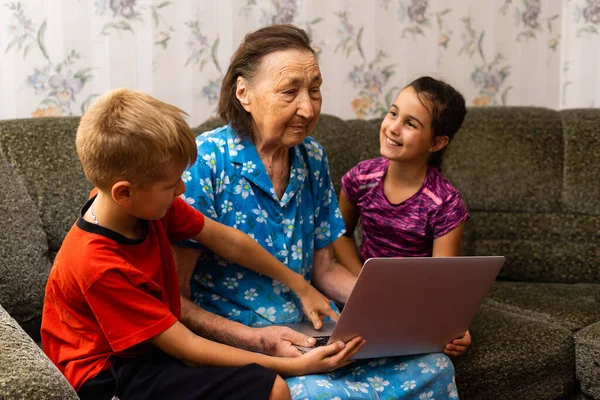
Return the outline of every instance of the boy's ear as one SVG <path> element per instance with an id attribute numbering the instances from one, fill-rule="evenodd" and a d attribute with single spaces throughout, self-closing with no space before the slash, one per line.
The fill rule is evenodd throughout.
<path id="1" fill-rule="evenodd" d="M 249 113 L 251 108 L 250 105 L 250 99 L 249 86 L 247 81 L 242 77 L 238 77 L 236 83 L 236 97 L 244 109 Z"/>
<path id="2" fill-rule="evenodd" d="M 133 193 L 133 186 L 130 182 L 126 181 L 119 181 L 112 186 L 111 193 L 112 197 L 115 202 L 121 206 L 127 206 L 131 202 Z"/>
<path id="3" fill-rule="evenodd" d="M 442 149 L 448 145 L 449 141 L 449 137 L 447 136 L 437 136 L 433 138 L 432 144 L 429 150 L 430 154 L 438 151 Z"/>

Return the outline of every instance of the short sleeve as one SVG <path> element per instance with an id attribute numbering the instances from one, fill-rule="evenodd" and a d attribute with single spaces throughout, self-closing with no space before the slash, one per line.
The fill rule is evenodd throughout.
<path id="1" fill-rule="evenodd" d="M 359 198 L 359 186 L 357 181 L 359 173 L 359 165 L 356 165 L 345 174 L 342 178 L 341 183 L 342 189 L 348 200 L 352 205 L 356 206 L 358 202 Z"/>
<path id="2" fill-rule="evenodd" d="M 189 205 L 204 215 L 214 220 L 218 220 L 218 215 L 215 208 L 215 191 L 217 170 L 222 171 L 220 164 L 222 161 L 220 156 L 221 152 L 217 144 L 213 141 L 204 137 L 198 137 L 196 140 L 198 151 L 198 156 L 196 162 L 184 172 L 182 179 L 186 185 L 186 190 L 182 198 Z M 178 243 L 181 245 L 204 250 L 204 246 L 192 240 L 188 240 Z"/>
<path id="3" fill-rule="evenodd" d="M 325 247 L 332 243 L 345 232 L 345 226 L 342 218 L 329 169 L 327 157 L 320 144 L 313 140 L 311 146 L 317 146 L 321 148 L 323 154 L 321 160 L 310 160 L 320 162 L 315 162 L 315 170 L 319 171 L 317 174 L 311 167 L 312 176 L 318 176 L 318 184 L 313 186 L 317 187 L 315 199 L 316 199 L 315 222 L 315 249 L 320 249 Z"/>
<path id="4" fill-rule="evenodd" d="M 113 351 L 120 352 L 149 339 L 163 332 L 175 323 L 177 319 L 165 303 L 160 300 L 164 293 L 161 287 L 150 281 L 135 283 L 119 271 L 109 271 L 91 285 L 84 295 Z"/>
<path id="5" fill-rule="evenodd" d="M 187 239 L 197 235 L 202 229 L 204 225 L 204 218 L 203 214 L 189 205 L 181 198 L 175 198 L 171 206 L 162 220 L 164 226 L 169 240 L 172 243 Z"/>
<path id="6" fill-rule="evenodd" d="M 455 192 L 448 197 L 448 199 L 443 202 L 435 213 L 431 221 L 434 239 L 436 239 L 443 236 L 451 231 L 469 218 L 469 215 L 466 207 L 459 193 Z"/>

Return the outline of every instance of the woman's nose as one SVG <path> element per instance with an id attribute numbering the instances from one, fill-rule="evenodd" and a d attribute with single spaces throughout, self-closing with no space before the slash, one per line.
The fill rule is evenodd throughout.
<path id="1" fill-rule="evenodd" d="M 300 116 L 305 119 L 310 120 L 314 117 L 314 109 L 313 104 L 308 93 L 304 93 L 298 96 L 298 102 L 296 114 Z"/>

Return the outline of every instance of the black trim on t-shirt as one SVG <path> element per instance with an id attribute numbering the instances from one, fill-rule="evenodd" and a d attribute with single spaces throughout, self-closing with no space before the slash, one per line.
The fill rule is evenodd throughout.
<path id="1" fill-rule="evenodd" d="M 97 195 L 88 200 L 81 209 L 80 216 L 76 222 L 76 225 L 81 229 L 87 232 L 100 235 L 112 240 L 119 244 L 126 245 L 135 245 L 143 243 L 146 239 L 148 234 L 148 222 L 145 220 L 141 220 L 145 225 L 146 234 L 143 238 L 137 239 L 131 239 L 119 233 L 99 225 L 86 221 L 83 217 L 97 196 Z"/>

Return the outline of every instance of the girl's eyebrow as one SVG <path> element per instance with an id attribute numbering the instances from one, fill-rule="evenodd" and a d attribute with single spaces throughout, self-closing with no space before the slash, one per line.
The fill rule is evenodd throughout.
<path id="1" fill-rule="evenodd" d="M 417 118 L 412 115 L 407 115 L 408 118 L 414 120 L 422 127 L 424 127 L 424 124 Z M 396 109 L 398 112 L 399 108 L 394 104 L 393 103 L 390 107 L 390 109 Z"/>
<path id="2" fill-rule="evenodd" d="M 422 128 L 424 126 L 422 122 L 417 118 L 411 115 L 408 115 L 408 118 L 411 119 L 415 120 Z"/>

